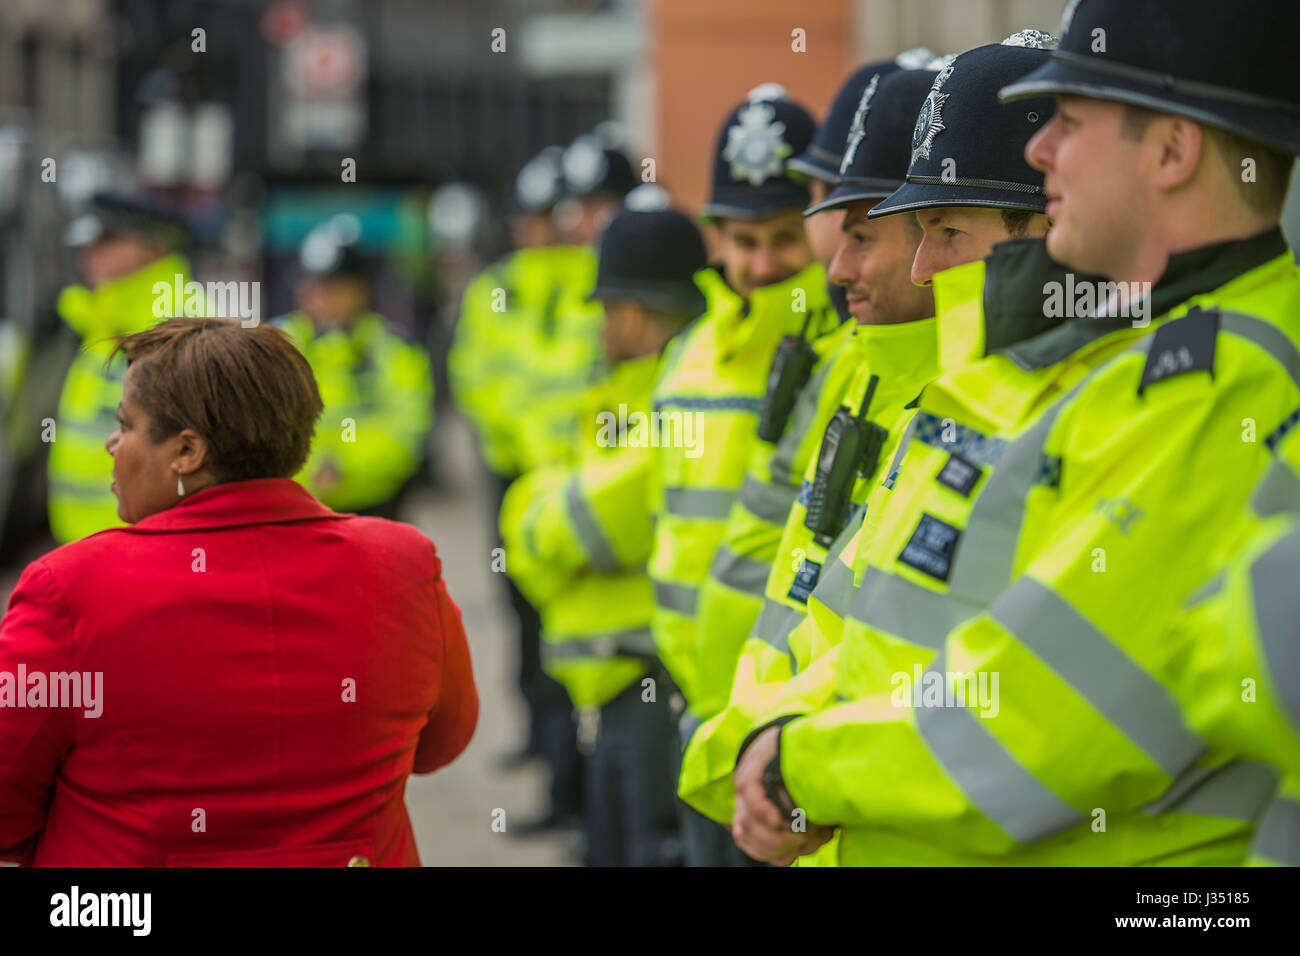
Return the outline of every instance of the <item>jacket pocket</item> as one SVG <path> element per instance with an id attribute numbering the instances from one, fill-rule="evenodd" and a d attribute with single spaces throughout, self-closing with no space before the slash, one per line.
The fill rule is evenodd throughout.
<path id="1" fill-rule="evenodd" d="M 370 866 L 374 864 L 372 842 L 369 838 L 349 841 L 315 844 L 298 847 L 285 847 L 245 850 L 199 852 L 168 854 L 165 865 L 181 867 L 219 867 L 223 866 L 278 867 Z"/>

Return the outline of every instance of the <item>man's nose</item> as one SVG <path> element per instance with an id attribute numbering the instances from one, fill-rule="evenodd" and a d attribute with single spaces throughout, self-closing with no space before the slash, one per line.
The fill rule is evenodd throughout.
<path id="1" fill-rule="evenodd" d="M 918 247 L 913 262 L 911 272 L 911 280 L 914 285 L 921 287 L 931 286 L 932 278 L 937 269 L 932 251 L 932 246 L 928 239 L 924 237 Z"/>
<path id="2" fill-rule="evenodd" d="M 847 241 L 842 240 L 837 247 L 828 266 L 827 274 L 831 281 L 838 285 L 846 287 L 853 285 L 857 278 L 857 271 L 848 254 L 848 245 Z"/>
<path id="3" fill-rule="evenodd" d="M 1054 155 L 1060 122 L 1058 113 L 1036 133 L 1029 140 L 1026 145 L 1024 154 L 1027 162 L 1032 168 L 1041 172 L 1049 172 Z"/>
<path id="4" fill-rule="evenodd" d="M 755 276 L 762 278 L 770 277 L 775 271 L 776 258 L 770 248 L 765 246 L 760 246 L 755 250 L 752 260 L 752 270 Z"/>
<path id="5" fill-rule="evenodd" d="M 107 452 L 111 455 L 115 455 L 115 449 L 120 439 L 120 429 L 114 429 L 106 441 L 105 446 Z"/>

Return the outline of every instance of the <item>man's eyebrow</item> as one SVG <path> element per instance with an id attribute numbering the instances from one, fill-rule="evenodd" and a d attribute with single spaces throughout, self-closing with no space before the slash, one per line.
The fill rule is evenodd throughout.
<path id="1" fill-rule="evenodd" d="M 847 214 L 842 222 L 842 231 L 846 231 L 851 228 L 869 221 L 867 213 L 860 211 L 852 211 Z"/>

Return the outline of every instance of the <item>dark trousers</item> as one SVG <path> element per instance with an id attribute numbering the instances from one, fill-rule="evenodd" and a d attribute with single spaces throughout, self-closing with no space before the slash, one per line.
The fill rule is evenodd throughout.
<path id="1" fill-rule="evenodd" d="M 728 867 L 767 866 L 764 862 L 751 859 L 737 847 L 731 835 L 730 826 L 717 823 L 679 799 L 676 801 L 680 828 L 685 848 L 686 866 Z M 675 760 L 672 776 L 675 785 L 680 775 L 681 757 L 694 726 L 688 729 L 684 721 L 679 729 L 679 746 L 674 748 Z"/>
<path id="2" fill-rule="evenodd" d="M 569 698 L 563 687 L 544 673 L 541 662 L 541 625 L 539 616 L 507 574 L 503 574 L 510 604 L 519 623 L 518 634 L 519 662 L 518 685 L 528 713 L 528 737 L 526 749 L 541 756 L 548 766 L 551 778 L 550 792 L 551 812 L 564 815 L 580 814 L 583 802 L 582 768 Z M 496 475 L 495 486 L 496 494 L 492 514 L 493 528 L 492 539 L 500 545 L 497 523 L 501 502 L 513 478 Z"/>
<path id="3" fill-rule="evenodd" d="M 673 720 L 667 700 L 642 701 L 642 686 L 638 680 L 599 710 L 599 726 L 592 752 L 586 757 L 586 830 L 588 863 L 593 866 L 660 866 L 681 864 L 682 849 L 677 830 L 674 765 L 676 742 Z"/>

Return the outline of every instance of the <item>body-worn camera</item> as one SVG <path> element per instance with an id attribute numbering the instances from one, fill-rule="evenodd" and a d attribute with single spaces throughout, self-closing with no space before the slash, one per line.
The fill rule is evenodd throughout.
<path id="1" fill-rule="evenodd" d="M 816 351 L 805 337 L 812 317 L 808 314 L 800 335 L 788 335 L 783 338 L 776 351 L 768 378 L 767 388 L 760 407 L 758 437 L 765 442 L 777 442 L 783 433 L 799 392 L 808 380 L 817 358 Z"/>
<path id="2" fill-rule="evenodd" d="M 886 430 L 866 417 L 880 377 L 871 375 L 859 412 L 856 416 L 844 405 L 839 408 L 828 425 L 821 445 L 805 518 L 805 526 L 812 531 L 819 545 L 828 546 L 842 529 L 850 509 L 852 489 L 857 476 L 869 477 L 876 471 L 880 454 L 888 435 Z"/>

